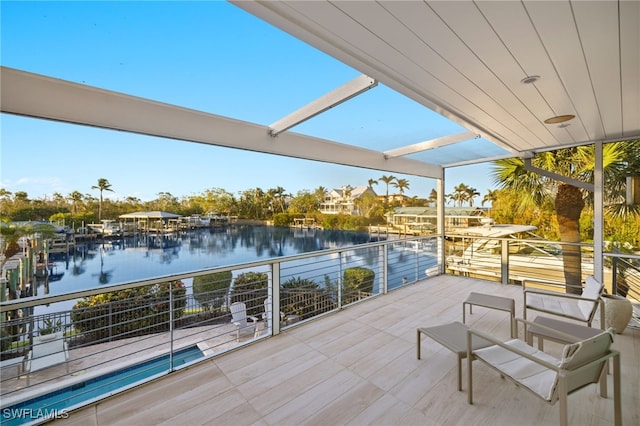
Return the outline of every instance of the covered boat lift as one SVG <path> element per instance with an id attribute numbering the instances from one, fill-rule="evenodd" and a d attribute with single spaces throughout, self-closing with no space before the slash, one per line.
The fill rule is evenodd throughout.
<path id="1" fill-rule="evenodd" d="M 180 219 L 181 215 L 162 211 L 142 211 L 138 212 L 129 213 L 118 216 L 121 219 L 126 220 L 132 220 L 134 224 L 134 229 L 140 232 L 152 232 L 156 233 L 177 232 L 179 229 Z"/>

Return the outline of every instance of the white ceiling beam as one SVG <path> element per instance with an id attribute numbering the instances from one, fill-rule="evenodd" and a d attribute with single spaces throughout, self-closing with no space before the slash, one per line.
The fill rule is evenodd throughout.
<path id="1" fill-rule="evenodd" d="M 449 145 L 467 140 L 480 138 L 480 135 L 474 132 L 466 132 L 447 136 L 446 136 L 422 142 L 399 148 L 390 150 L 384 152 L 385 157 L 388 158 L 397 157 L 415 153 L 435 148 Z"/>
<path id="2" fill-rule="evenodd" d="M 587 190 L 594 193 L 594 184 L 577 180 L 572 178 L 533 166 L 531 158 L 523 158 L 525 170 L 547 177 L 551 179 L 559 181 L 564 183 L 570 185 Z"/>
<path id="3" fill-rule="evenodd" d="M 363 74 L 312 102 L 283 118 L 268 126 L 270 135 L 274 136 L 311 118 L 364 92 L 376 86 L 378 82 L 374 79 Z"/>
<path id="4" fill-rule="evenodd" d="M 444 174 L 442 166 L 406 158 L 385 159 L 382 152 L 352 146 L 290 132 L 283 133 L 277 138 L 269 137 L 266 126 L 242 121 L 84 85 L 0 66 L 0 112 L 147 135 L 303 159 L 417 176 L 440 179 Z"/>

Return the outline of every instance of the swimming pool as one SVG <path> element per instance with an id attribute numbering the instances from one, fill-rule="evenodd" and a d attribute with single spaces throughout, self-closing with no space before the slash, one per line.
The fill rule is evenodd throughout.
<path id="1" fill-rule="evenodd" d="M 1 409 L 0 414 L 0 424 L 10 426 L 38 423 L 48 419 L 57 418 L 68 418 L 69 410 L 142 382 L 152 377 L 169 371 L 170 354 L 155 358 L 78 383 L 54 391 Z M 203 352 L 197 345 L 174 352 L 173 357 L 173 368 L 178 367 L 197 360 L 204 356 Z"/>

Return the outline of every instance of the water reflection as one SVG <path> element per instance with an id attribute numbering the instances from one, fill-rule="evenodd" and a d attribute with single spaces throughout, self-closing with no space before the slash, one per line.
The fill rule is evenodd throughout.
<path id="1" fill-rule="evenodd" d="M 117 240 L 101 241 L 91 241 L 77 244 L 75 250 L 70 255 L 51 259 L 58 274 L 57 281 L 49 280 L 48 294 L 58 294 L 174 274 L 277 257 L 365 243 L 369 241 L 369 235 L 364 233 L 324 230 L 305 230 L 277 227 L 249 226 L 230 226 L 223 229 L 209 229 L 161 235 L 143 234 Z M 369 253 L 357 253 L 371 258 L 364 263 L 370 263 L 377 255 L 375 251 Z"/>

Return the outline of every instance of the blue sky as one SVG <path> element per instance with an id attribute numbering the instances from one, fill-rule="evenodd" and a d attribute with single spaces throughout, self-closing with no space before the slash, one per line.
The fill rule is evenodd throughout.
<path id="1" fill-rule="evenodd" d="M 1 64 L 6 66 L 265 125 L 270 124 L 361 74 L 226 2 L 13 2 L 1 1 Z M 114 191 L 103 195 L 117 200 L 131 195 L 144 201 L 156 198 L 159 192 L 168 192 L 178 197 L 200 193 L 209 188 L 223 188 L 233 193 L 260 186 L 264 190 L 281 186 L 290 194 L 319 187 L 336 188 L 346 185 L 358 186 L 391 173 L 326 164 L 243 151 L 12 116 L 1 115 L 0 187 L 12 192 L 26 191 L 32 199 L 59 193 L 66 196 L 74 190 L 98 196 L 91 188 L 100 177 L 108 179 Z M 377 87 L 298 126 L 291 131 L 383 151 L 466 130 L 399 95 L 381 84 Z M 447 192 L 461 182 L 477 188 L 482 197 L 490 187 L 487 164 L 449 169 L 446 174 Z M 427 197 L 435 184 L 434 180 L 392 173 L 397 177 L 410 180 L 409 196 Z M 373 188 L 382 195 L 386 188 L 382 182 Z"/>

